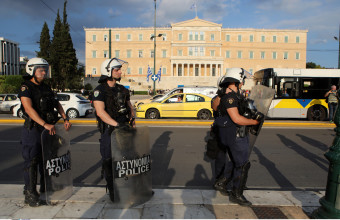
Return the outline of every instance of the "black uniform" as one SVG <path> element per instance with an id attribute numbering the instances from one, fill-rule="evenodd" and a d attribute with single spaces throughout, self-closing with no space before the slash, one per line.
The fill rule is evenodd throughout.
<path id="1" fill-rule="evenodd" d="M 220 160 L 221 164 L 225 159 L 225 166 L 224 175 L 228 181 L 232 181 L 233 189 L 243 189 L 246 179 L 243 178 L 243 175 L 246 175 L 248 171 L 250 165 L 248 161 L 249 142 L 247 130 L 247 126 L 240 126 L 234 123 L 231 119 L 227 111 L 228 107 L 229 108 L 237 107 L 241 116 L 244 110 L 244 106 L 243 102 L 245 101 L 244 97 L 238 92 L 231 91 L 227 94 L 223 95 L 220 102 L 219 109 L 221 116 L 217 118 L 216 123 L 219 129 L 219 136 L 221 144 L 224 149 L 228 154 L 220 154 L 217 160 Z"/>
<path id="2" fill-rule="evenodd" d="M 43 164 L 42 157 L 41 134 L 44 128 L 31 119 L 25 112 L 25 110 L 22 105 L 25 121 L 24 126 L 22 130 L 21 140 L 22 146 L 22 155 L 24 159 L 24 177 L 25 185 L 24 189 L 30 191 L 36 192 L 37 176 L 37 170 L 39 165 L 39 170 L 41 177 L 40 182 L 41 186 L 40 190 L 43 191 L 44 190 L 43 181 Z M 58 118 L 57 112 L 55 110 L 57 107 L 57 101 L 52 90 L 44 83 L 37 85 L 27 79 L 22 85 L 20 91 L 18 95 L 19 98 L 24 97 L 30 98 L 32 102 L 32 106 L 34 109 L 45 122 L 50 124 L 54 124 L 57 122 Z"/>

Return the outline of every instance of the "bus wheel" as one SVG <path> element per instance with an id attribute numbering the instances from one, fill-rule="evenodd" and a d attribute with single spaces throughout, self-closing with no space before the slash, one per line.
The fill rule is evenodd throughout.
<path id="1" fill-rule="evenodd" d="M 308 109 L 307 115 L 307 119 L 310 121 L 324 121 L 326 118 L 326 109 L 320 105 L 314 105 Z"/>

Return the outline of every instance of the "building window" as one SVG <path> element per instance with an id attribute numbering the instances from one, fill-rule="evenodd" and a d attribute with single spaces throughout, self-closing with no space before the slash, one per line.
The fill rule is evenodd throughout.
<path id="1" fill-rule="evenodd" d="M 215 56 L 215 50 L 211 50 L 210 52 L 210 56 Z"/>
<path id="2" fill-rule="evenodd" d="M 180 66 L 178 66 L 178 76 L 182 76 L 182 67 Z"/>
<path id="3" fill-rule="evenodd" d="M 120 57 L 120 51 L 119 50 L 115 50 L 115 57 L 118 58 Z"/>
<path id="4" fill-rule="evenodd" d="M 194 56 L 198 56 L 198 47 L 195 47 L 194 50 Z"/>
<path id="5" fill-rule="evenodd" d="M 92 35 L 92 41 L 95 42 L 96 40 L 96 35 Z"/>
<path id="6" fill-rule="evenodd" d="M 166 75 L 166 68 L 164 66 L 162 70 L 162 75 Z"/>
<path id="7" fill-rule="evenodd" d="M 265 42 L 265 36 L 261 36 L 261 42 Z"/>
<path id="8" fill-rule="evenodd" d="M 300 58 L 300 53 L 298 52 L 296 52 L 296 60 L 299 60 Z"/>
<path id="9" fill-rule="evenodd" d="M 200 32 L 200 40 L 203 41 L 204 39 L 204 32 Z"/>
<path id="10" fill-rule="evenodd" d="M 253 51 L 250 51 L 249 54 L 249 59 L 253 59 L 254 58 L 254 54 Z"/>
<path id="11" fill-rule="evenodd" d="M 127 74 L 131 74 L 131 68 L 127 68 Z"/>
<path id="12" fill-rule="evenodd" d="M 162 57 L 165 58 L 166 58 L 167 52 L 166 50 L 162 50 Z"/>
<path id="13" fill-rule="evenodd" d="M 252 42 L 254 41 L 254 35 L 250 35 L 249 41 Z"/>
<path id="14" fill-rule="evenodd" d="M 93 68 L 92 71 L 92 75 L 96 75 L 96 68 Z"/>
<path id="15" fill-rule="evenodd" d="M 141 58 L 143 57 L 143 50 L 139 50 L 138 53 L 138 57 Z"/>
<path id="16" fill-rule="evenodd" d="M 181 32 L 179 35 L 178 33 L 178 40 L 181 41 L 182 41 L 183 37 Z"/>
<path id="17" fill-rule="evenodd" d="M 284 59 L 288 59 L 288 52 L 284 52 Z"/>
<path id="18" fill-rule="evenodd" d="M 198 32 L 195 32 L 195 40 L 198 41 L 199 36 Z"/>
<path id="19" fill-rule="evenodd" d="M 193 39 L 193 32 L 189 32 L 189 40 L 192 41 Z"/>
<path id="20" fill-rule="evenodd" d="M 154 56 L 154 50 L 151 50 L 150 53 L 150 57 L 153 58 Z"/>
<path id="21" fill-rule="evenodd" d="M 300 37 L 298 36 L 296 36 L 296 43 L 300 43 Z"/>
<path id="22" fill-rule="evenodd" d="M 204 47 L 200 47 L 200 56 L 204 56 L 205 52 L 204 51 Z"/>
<path id="23" fill-rule="evenodd" d="M 277 41 L 277 37 L 275 36 L 273 36 L 273 43 L 276 43 Z"/>
<path id="24" fill-rule="evenodd" d="M 230 42 L 230 35 L 226 35 L 226 41 L 229 42 Z"/>
<path id="25" fill-rule="evenodd" d="M 211 41 L 214 41 L 215 39 L 215 35 L 213 34 L 211 34 Z"/>
<path id="26" fill-rule="evenodd" d="M 131 50 L 127 50 L 127 58 L 131 58 Z"/>
<path id="27" fill-rule="evenodd" d="M 98 52 L 94 50 L 93 52 L 92 50 L 92 58 L 96 58 L 96 53 Z"/>
<path id="28" fill-rule="evenodd" d="M 288 36 L 285 36 L 284 40 L 286 44 L 287 42 L 288 44 Z"/>
<path id="29" fill-rule="evenodd" d="M 216 76 L 216 68 L 214 67 L 212 67 L 212 76 Z"/>
<path id="30" fill-rule="evenodd" d="M 141 66 L 139 69 L 139 75 L 142 75 L 143 73 L 143 68 Z"/>
<path id="31" fill-rule="evenodd" d="M 193 69 L 195 69 L 195 76 L 199 76 L 199 68 L 197 67 L 196 66 L 197 65 L 193 65 L 196 67 Z"/>
<path id="32" fill-rule="evenodd" d="M 162 36 L 163 34 L 162 38 L 164 42 L 165 41 L 167 40 L 167 35 L 163 33 Z"/>
<path id="33" fill-rule="evenodd" d="M 277 59 L 277 52 L 272 52 L 272 57 L 273 59 Z"/>
<path id="34" fill-rule="evenodd" d="M 238 35 L 238 42 L 242 42 L 242 35 Z"/>
<path id="35" fill-rule="evenodd" d="M 115 35 L 115 40 L 118 41 L 120 41 L 120 35 L 118 34 Z"/>
<path id="36" fill-rule="evenodd" d="M 127 40 L 130 41 L 131 41 L 131 34 L 128 34 L 127 36 Z"/>
<path id="37" fill-rule="evenodd" d="M 139 34 L 139 41 L 143 41 L 143 34 Z"/>
<path id="38" fill-rule="evenodd" d="M 261 53 L 261 59 L 265 59 L 265 52 L 263 50 Z"/>
<path id="39" fill-rule="evenodd" d="M 104 40 L 105 42 L 108 41 L 108 36 L 106 35 L 104 35 Z"/>
<path id="40" fill-rule="evenodd" d="M 230 51 L 226 51 L 226 58 L 230 58 Z"/>
<path id="41" fill-rule="evenodd" d="M 178 50 L 178 56 L 183 56 L 183 51 L 182 50 Z"/>
<path id="42" fill-rule="evenodd" d="M 193 56 L 193 48 L 191 47 L 189 47 L 189 56 Z"/>
<path id="43" fill-rule="evenodd" d="M 108 58 L 108 51 L 106 50 L 103 51 L 104 57 L 104 58 Z"/>
<path id="44" fill-rule="evenodd" d="M 237 54 L 239 55 L 237 55 L 240 60 L 242 57 L 242 51 L 238 51 Z"/>

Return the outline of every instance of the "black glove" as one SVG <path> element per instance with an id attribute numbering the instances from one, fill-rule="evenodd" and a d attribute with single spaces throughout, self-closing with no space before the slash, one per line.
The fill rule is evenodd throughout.
<path id="1" fill-rule="evenodd" d="M 265 115 L 260 112 L 256 112 L 253 116 L 252 119 L 262 122 L 260 121 L 263 121 L 265 116 L 263 116 Z"/>

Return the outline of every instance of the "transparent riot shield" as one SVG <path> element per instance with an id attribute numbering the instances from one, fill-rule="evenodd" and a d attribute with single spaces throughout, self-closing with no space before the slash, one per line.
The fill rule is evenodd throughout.
<path id="1" fill-rule="evenodd" d="M 152 183 L 151 162 L 151 158 L 149 142 L 149 129 L 146 127 L 139 127 L 135 129 L 126 127 L 124 128 L 118 128 L 113 131 L 111 137 L 111 143 L 113 167 L 115 201 L 116 205 L 121 208 L 128 208 L 142 204 L 148 201 L 152 196 Z"/>
<path id="2" fill-rule="evenodd" d="M 271 88 L 261 85 L 255 85 L 252 89 L 250 94 L 248 98 L 248 102 L 253 112 L 259 112 L 266 116 L 273 98 L 274 98 L 275 90 Z M 259 125 L 250 127 L 249 138 L 249 157 L 251 153 L 253 148 L 256 141 L 256 139 L 259 134 L 263 124 L 264 120 L 262 120 Z"/>
<path id="3" fill-rule="evenodd" d="M 44 130 L 41 135 L 42 143 L 43 159 L 45 186 L 45 192 L 46 202 L 51 205 L 53 201 L 67 200 L 72 194 L 73 186 L 73 181 L 71 173 L 71 164 L 70 143 L 70 139 L 68 133 L 62 125 L 56 125 L 56 135 L 50 135 L 48 130 Z"/>

